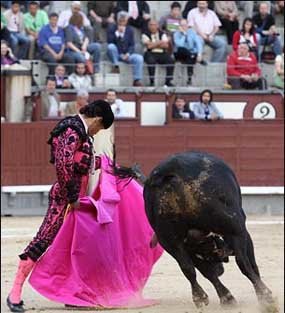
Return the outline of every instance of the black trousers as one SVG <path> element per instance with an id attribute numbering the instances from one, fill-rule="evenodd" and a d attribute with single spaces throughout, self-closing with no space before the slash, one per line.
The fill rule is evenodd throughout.
<path id="1" fill-rule="evenodd" d="M 166 52 L 160 53 L 156 53 L 149 51 L 147 51 L 144 55 L 144 59 L 147 64 L 148 64 L 148 70 L 151 82 L 154 82 L 155 72 L 155 64 L 166 64 L 166 82 L 170 82 L 173 78 L 174 66 L 174 61 L 170 55 L 170 54 Z"/>
<path id="2" fill-rule="evenodd" d="M 11 46 L 11 39 L 9 30 L 5 27 L 4 26 L 1 30 L 0 37 L 1 35 L 1 40 L 4 40 L 9 44 L 7 45 Z"/>
<path id="3" fill-rule="evenodd" d="M 195 53 L 191 53 L 188 49 L 181 47 L 180 47 L 174 55 L 176 60 L 179 61 L 188 65 L 187 68 L 188 78 L 191 78 L 193 74 L 193 66 L 196 62 L 197 58 L 197 54 Z"/>
<path id="4" fill-rule="evenodd" d="M 265 79 L 264 78 L 260 78 L 255 82 L 248 82 L 240 78 L 230 78 L 229 77 L 228 82 L 232 87 L 232 89 L 254 89 L 259 88 L 257 89 L 262 90 L 267 89 L 267 83 Z"/>
<path id="5" fill-rule="evenodd" d="M 139 16 L 134 20 L 131 16 L 128 21 L 129 25 L 130 25 L 141 30 L 142 34 L 143 33 L 148 31 L 148 23 L 150 19 L 146 20 L 142 17 Z"/>
<path id="6" fill-rule="evenodd" d="M 226 32 L 228 44 L 232 44 L 233 35 L 235 32 L 235 31 L 239 29 L 239 24 L 238 20 L 232 21 L 225 19 L 221 17 L 219 17 L 222 24 L 222 27 Z"/>

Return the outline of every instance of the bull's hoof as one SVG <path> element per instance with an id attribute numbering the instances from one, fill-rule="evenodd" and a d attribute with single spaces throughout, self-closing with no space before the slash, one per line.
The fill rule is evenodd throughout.
<path id="1" fill-rule="evenodd" d="M 237 305 L 237 302 L 233 296 L 229 293 L 225 295 L 220 298 L 220 302 L 222 306 L 233 306 Z"/>
<path id="2" fill-rule="evenodd" d="M 264 288 L 261 292 L 257 294 L 259 302 L 264 303 L 273 303 L 275 302 L 273 298 L 272 292 L 268 288 Z"/>
<path id="3" fill-rule="evenodd" d="M 193 301 L 196 307 L 198 308 L 202 308 L 203 306 L 207 306 L 209 303 L 209 299 L 207 294 L 205 292 L 204 294 L 197 296 L 199 295 L 193 296 Z"/>
<path id="4" fill-rule="evenodd" d="M 278 301 L 275 299 L 271 299 L 273 300 L 269 302 L 267 301 L 261 301 L 260 304 L 261 313 L 280 313 L 279 304 L 278 306 Z"/>

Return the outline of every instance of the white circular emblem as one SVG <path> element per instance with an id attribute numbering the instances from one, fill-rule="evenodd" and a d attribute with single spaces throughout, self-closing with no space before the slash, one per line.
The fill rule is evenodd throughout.
<path id="1" fill-rule="evenodd" d="M 255 106 L 253 113 L 253 118 L 256 119 L 275 119 L 276 117 L 276 111 L 272 104 L 271 104 L 267 102 L 261 102 Z"/>

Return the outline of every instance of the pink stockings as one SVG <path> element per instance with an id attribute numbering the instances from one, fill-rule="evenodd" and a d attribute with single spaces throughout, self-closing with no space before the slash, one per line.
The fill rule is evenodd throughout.
<path id="1" fill-rule="evenodd" d="M 11 303 L 16 304 L 20 303 L 21 299 L 22 289 L 24 283 L 26 279 L 30 273 L 35 263 L 36 262 L 32 261 L 29 257 L 25 260 L 20 260 L 18 266 L 18 268 L 14 282 L 11 290 L 9 296 Z"/>

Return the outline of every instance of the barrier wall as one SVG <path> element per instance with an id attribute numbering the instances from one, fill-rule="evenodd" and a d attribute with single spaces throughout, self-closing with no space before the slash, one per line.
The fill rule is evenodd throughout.
<path id="1" fill-rule="evenodd" d="M 131 120 L 116 120 L 115 128 L 118 162 L 125 165 L 130 165 L 136 162 L 141 165 L 146 174 L 161 160 L 170 154 L 188 150 L 198 150 L 213 153 L 221 157 L 233 168 L 242 186 L 284 186 L 284 119 L 264 120 L 224 120 L 207 123 L 203 121 L 173 121 L 163 126 L 140 126 L 138 118 Z M 1 128 L 1 186 L 18 185 L 44 185 L 52 183 L 56 177 L 53 166 L 49 164 L 49 147 L 46 143 L 49 133 L 55 124 L 54 120 L 44 122 L 22 123 L 2 123 Z"/>

